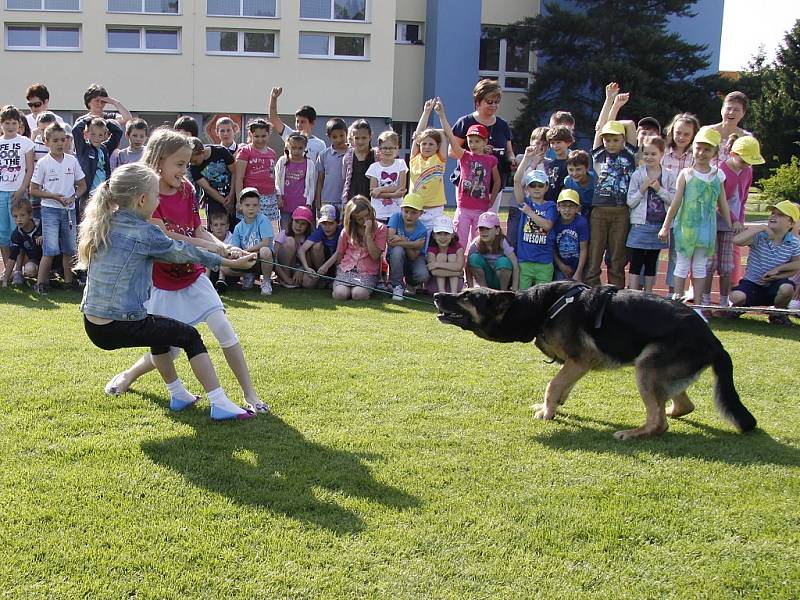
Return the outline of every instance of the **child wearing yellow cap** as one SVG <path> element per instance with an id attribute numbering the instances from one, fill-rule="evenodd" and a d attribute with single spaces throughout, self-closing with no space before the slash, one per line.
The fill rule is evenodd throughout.
<path id="1" fill-rule="evenodd" d="M 665 242 L 669 239 L 670 227 L 675 240 L 676 262 L 674 274 L 675 298 L 683 298 L 685 282 L 691 266 L 692 278 L 696 298 L 701 298 L 705 292 L 705 282 L 708 257 L 713 254 L 716 246 L 716 210 L 718 209 L 725 224 L 732 229 L 730 213 L 723 185 L 726 175 L 717 168 L 711 167 L 711 160 L 717 155 L 721 138 L 719 132 L 710 127 L 703 127 L 698 131 L 693 144 L 694 165 L 681 171 L 678 177 L 675 196 L 657 237 Z"/>
<path id="2" fill-rule="evenodd" d="M 560 280 L 570 279 L 578 282 L 582 280 L 588 254 L 589 227 L 588 222 L 580 213 L 581 207 L 579 193 L 572 189 L 562 189 L 557 199 L 558 217 L 553 230 L 554 234 L 554 249 L 555 279 Z"/>
<path id="3" fill-rule="evenodd" d="M 716 250 L 709 260 L 705 293 L 702 299 L 702 304 L 710 304 L 710 295 L 715 271 L 719 276 L 720 305 L 724 306 L 728 304 L 731 282 L 738 279 L 739 252 L 733 241 L 734 236 L 744 229 L 745 206 L 753 178 L 753 165 L 763 164 L 765 161 L 761 154 L 758 140 L 751 136 L 739 136 L 734 133 L 729 140 L 731 148 L 728 159 L 719 163 L 719 170 L 725 174 L 724 189 L 731 216 L 732 227 L 728 227 L 718 213 L 717 220 L 717 231 Z"/>
<path id="4" fill-rule="evenodd" d="M 413 293 L 416 286 L 425 284 L 430 277 L 425 256 L 428 237 L 427 230 L 420 220 L 423 209 L 424 199 L 418 193 L 412 193 L 405 196 L 400 206 L 400 212 L 391 215 L 388 223 L 387 254 L 391 284 L 393 292 L 393 300 L 402 301 L 405 293 Z"/>

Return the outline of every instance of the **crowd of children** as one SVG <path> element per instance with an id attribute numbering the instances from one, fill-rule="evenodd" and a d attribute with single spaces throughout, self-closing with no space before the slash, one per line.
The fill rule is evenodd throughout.
<path id="1" fill-rule="evenodd" d="M 390 129 L 374 135 L 368 120 L 329 119 L 325 128 L 329 144 L 313 135 L 317 114 L 308 104 L 297 109 L 293 129 L 277 116 L 281 86 L 270 92 L 267 119 L 254 119 L 246 125 L 247 143 L 236 144 L 236 124 L 228 117 L 215 121 L 220 144 L 204 144 L 192 117 L 181 117 L 172 127 L 153 130 L 95 83 L 83 96 L 88 112 L 69 126 L 47 109 L 49 91 L 40 83 L 27 90 L 29 116 L 9 104 L 0 110 L 0 248 L 4 265 L 2 285 L 21 285 L 26 278 L 35 279 L 35 292 L 47 294 L 52 270 L 58 270 L 67 286 L 83 287 L 86 274 L 75 265 L 78 226 L 91 199 L 116 170 L 139 161 L 158 171 L 160 202 L 151 220 L 170 237 L 227 257 L 232 247 L 255 257 L 243 270 L 240 265 L 155 263 L 151 305 L 182 322 L 212 321 L 250 406 L 262 406 L 249 383 L 246 363 L 217 297 L 234 284 L 272 294 L 274 285 L 286 288 L 330 287 L 336 300 L 364 299 L 380 289 L 399 301 L 416 292 L 456 291 L 468 284 L 515 290 L 561 278 L 598 285 L 605 265 L 607 283 L 653 293 L 662 251 L 668 259 L 667 282 L 673 299 L 684 300 L 689 278 L 696 303 L 709 304 L 714 274 L 718 275 L 720 304 L 762 304 L 798 307 L 800 260 L 798 205 L 784 201 L 773 206 L 766 226 L 744 226 L 744 211 L 755 165 L 763 163 L 757 139 L 738 126 L 747 111 L 748 98 L 736 91 L 724 98 L 721 122 L 703 127 L 692 113 L 676 114 L 664 132 L 656 119 L 620 120 L 617 115 L 630 98 L 616 83 L 607 84 L 591 152 L 575 149 L 575 119 L 566 110 L 553 113 L 548 127 L 535 128 L 524 151 L 513 157 L 512 132 L 505 122 L 494 117 L 502 90 L 495 81 L 481 80 L 474 89 L 476 112 L 450 124 L 441 98 L 426 100 L 414 135 L 408 163 L 400 155 L 399 135 Z M 456 210 L 452 219 L 444 213 L 447 160 L 455 160 Z M 149 357 L 113 381 L 112 389 L 124 388 L 156 363 Z M 514 176 L 507 222 L 502 224 L 498 209 L 507 177 Z M 748 266 L 742 278 L 739 246 L 750 246 Z M 273 131 L 284 141 L 280 157 L 268 144 Z M 442 128 L 428 126 L 433 113 Z M 773 322 L 787 324 L 788 319 L 774 315 Z"/>

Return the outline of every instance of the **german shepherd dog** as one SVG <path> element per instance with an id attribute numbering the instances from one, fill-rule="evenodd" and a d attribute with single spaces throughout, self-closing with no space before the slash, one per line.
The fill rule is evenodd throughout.
<path id="1" fill-rule="evenodd" d="M 485 288 L 467 289 L 458 294 L 438 293 L 434 296 L 440 322 L 456 325 L 485 339 L 498 342 L 535 342 L 536 346 L 547 356 L 563 366 L 547 386 L 543 405 L 537 405 L 535 416 L 541 419 L 554 419 L 558 406 L 564 403 L 576 382 L 591 370 L 615 368 L 630 364 L 635 365 L 637 386 L 646 407 L 646 421 L 641 427 L 617 432 L 613 435 L 619 440 L 658 435 L 667 430 L 666 415 L 677 417 L 690 413 L 694 407 L 685 390 L 710 365 L 716 377 L 714 396 L 717 408 L 741 433 L 755 429 L 756 420 L 742 403 L 734 386 L 732 361 L 720 342 L 697 314 L 685 305 L 632 290 L 620 290 L 612 286 L 589 287 L 572 281 L 560 281 L 539 285 L 521 292 L 496 291 Z M 670 398 L 673 402 L 667 411 L 666 404 Z"/>

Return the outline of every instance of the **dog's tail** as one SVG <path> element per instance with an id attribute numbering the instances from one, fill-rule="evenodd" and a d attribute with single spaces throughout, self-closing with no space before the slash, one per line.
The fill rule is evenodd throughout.
<path id="1" fill-rule="evenodd" d="M 721 347 L 713 360 L 712 366 L 716 379 L 714 392 L 715 404 L 722 415 L 736 426 L 743 433 L 753 430 L 756 426 L 756 419 L 742 403 L 734 386 L 732 361 L 729 354 Z"/>

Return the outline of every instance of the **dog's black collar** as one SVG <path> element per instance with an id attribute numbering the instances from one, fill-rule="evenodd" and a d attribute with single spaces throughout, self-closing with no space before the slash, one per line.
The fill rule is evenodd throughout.
<path id="1" fill-rule="evenodd" d="M 551 306 L 546 316 L 546 320 L 552 320 L 565 308 L 577 300 L 577 299 L 584 290 L 591 289 L 586 284 L 578 283 L 569 289 Z"/>

